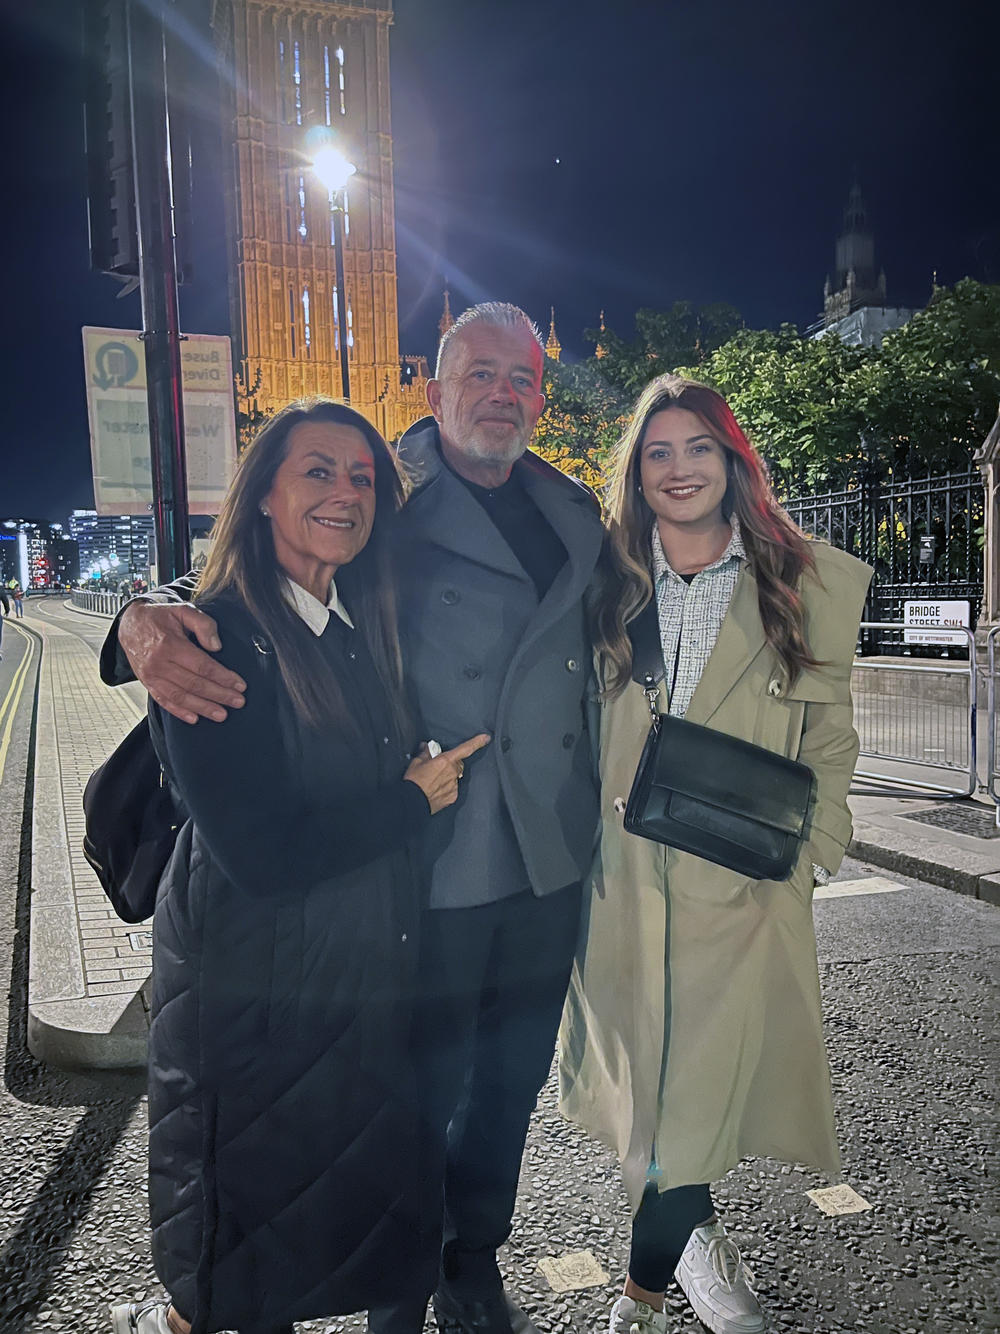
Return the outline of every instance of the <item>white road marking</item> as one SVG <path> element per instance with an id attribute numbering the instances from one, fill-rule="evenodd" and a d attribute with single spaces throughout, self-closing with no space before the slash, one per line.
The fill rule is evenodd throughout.
<path id="1" fill-rule="evenodd" d="M 850 896 L 898 892 L 906 887 L 885 877 L 873 876 L 832 883 L 826 886 L 817 886 L 814 891 L 813 899 L 828 898 L 837 898 Z"/>
<path id="2" fill-rule="evenodd" d="M 538 1261 L 538 1266 L 554 1292 L 567 1292 L 592 1287 L 601 1286 L 609 1281 L 609 1276 L 603 1269 L 590 1250 L 564 1254 L 559 1257 L 545 1257 Z"/>
<path id="3" fill-rule="evenodd" d="M 0 724 L 9 709 L 3 736 L 0 742 L 0 782 L 2 782 L 13 726 L 22 692 L 27 678 L 27 669 L 33 658 L 35 649 L 36 637 L 16 625 L 7 628 L 17 631 L 27 642 L 27 648 L 15 673 L 6 697 L 0 707 Z"/>
<path id="4" fill-rule="evenodd" d="M 807 1191 L 806 1196 L 827 1215 L 836 1216 L 861 1212 L 870 1210 L 873 1206 L 857 1193 L 846 1182 L 832 1187 Z"/>

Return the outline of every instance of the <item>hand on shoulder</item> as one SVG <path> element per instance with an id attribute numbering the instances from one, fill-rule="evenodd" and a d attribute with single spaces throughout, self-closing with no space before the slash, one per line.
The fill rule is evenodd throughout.
<path id="1" fill-rule="evenodd" d="M 189 604 L 132 602 L 122 613 L 118 628 L 119 643 L 137 678 L 157 704 L 181 721 L 192 724 L 201 716 L 217 722 L 225 720 L 227 709 L 243 707 L 246 684 L 242 678 L 209 655 L 222 649 L 217 623 L 213 617 Z"/>

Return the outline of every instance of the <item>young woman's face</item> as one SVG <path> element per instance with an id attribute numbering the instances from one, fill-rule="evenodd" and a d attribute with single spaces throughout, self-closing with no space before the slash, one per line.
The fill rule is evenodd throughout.
<path id="1" fill-rule="evenodd" d="M 728 482 L 725 450 L 698 415 L 684 408 L 672 407 L 654 413 L 647 422 L 640 445 L 639 478 L 643 495 L 658 520 L 702 532 L 723 522 L 722 505 Z"/>

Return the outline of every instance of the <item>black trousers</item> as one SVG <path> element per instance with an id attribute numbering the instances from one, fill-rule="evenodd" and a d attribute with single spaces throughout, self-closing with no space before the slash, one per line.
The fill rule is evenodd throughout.
<path id="1" fill-rule="evenodd" d="M 665 1291 L 690 1237 L 695 1228 L 706 1222 L 714 1213 L 709 1185 L 688 1185 L 659 1192 L 655 1185 L 648 1185 L 645 1190 L 633 1223 L 628 1273 L 633 1282 L 650 1292 L 656 1293 Z"/>
<path id="2" fill-rule="evenodd" d="M 423 991 L 416 1044 L 423 1081 L 431 1191 L 443 1181 L 444 1225 L 442 1274 L 457 1291 L 479 1292 L 500 1285 L 495 1253 L 509 1235 L 528 1123 L 548 1074 L 577 939 L 581 894 L 578 883 L 541 899 L 528 892 L 476 908 L 431 910 L 423 916 L 421 954 Z"/>

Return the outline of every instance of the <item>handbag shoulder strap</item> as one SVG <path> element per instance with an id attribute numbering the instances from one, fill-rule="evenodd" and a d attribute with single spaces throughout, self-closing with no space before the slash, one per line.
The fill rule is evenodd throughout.
<path id="1" fill-rule="evenodd" d="M 657 605 L 654 596 L 627 627 L 633 650 L 631 679 L 642 687 L 654 722 L 659 718 L 657 703 L 659 688 L 666 675 Z M 679 669 L 683 620 L 682 616 L 668 690 L 668 698 L 672 697 Z"/>
<path id="2" fill-rule="evenodd" d="M 651 599 L 627 627 L 633 650 L 631 679 L 642 687 L 650 713 L 653 732 L 659 731 L 660 717 L 658 703 L 659 687 L 666 674 L 660 635 L 659 619 L 655 597 Z M 673 678 L 670 686 L 671 692 L 676 678 L 678 660 L 675 655 Z"/>
<path id="3" fill-rule="evenodd" d="M 628 623 L 627 631 L 632 645 L 632 680 L 645 687 L 649 684 L 658 685 L 664 679 L 665 671 L 657 610 L 655 598 L 651 598 L 634 619 Z"/>

